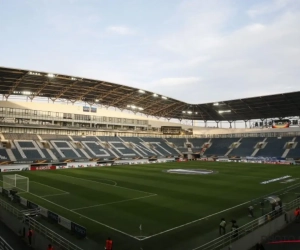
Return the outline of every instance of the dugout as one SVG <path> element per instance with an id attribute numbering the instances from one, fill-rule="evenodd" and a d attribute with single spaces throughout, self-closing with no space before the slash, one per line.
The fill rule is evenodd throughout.
<path id="1" fill-rule="evenodd" d="M 272 211 L 276 211 L 280 212 L 282 208 L 282 203 L 281 199 L 277 196 L 275 195 L 271 195 L 273 196 L 269 196 L 264 199 L 261 204 L 262 212 L 266 209 L 265 212 L 268 213 Z M 264 204 L 269 204 L 269 208 L 264 206 L 266 205 Z"/>

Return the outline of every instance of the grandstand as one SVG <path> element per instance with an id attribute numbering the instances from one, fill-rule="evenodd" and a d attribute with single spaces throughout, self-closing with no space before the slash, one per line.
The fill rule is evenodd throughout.
<path id="1" fill-rule="evenodd" d="M 108 198 L 104 205 L 118 203 L 114 210 L 95 210 L 90 214 L 78 214 L 81 216 L 95 216 L 92 220 L 99 224 L 108 224 L 109 219 L 115 223 L 108 231 L 125 244 L 126 240 L 126 226 L 131 227 L 134 222 L 137 230 L 130 228 L 131 240 L 138 240 L 134 244 L 135 249 L 141 249 L 140 241 L 149 239 L 150 244 L 158 242 L 149 238 L 166 229 L 159 223 L 164 220 L 167 225 L 174 228 L 179 225 L 172 223 L 177 219 L 184 225 L 186 215 L 191 222 L 198 216 L 198 209 L 202 200 L 210 196 L 207 191 L 223 200 L 228 194 L 225 190 L 221 197 L 204 179 L 200 183 L 208 190 L 198 194 L 199 181 L 194 178 L 191 182 L 186 178 L 157 175 L 168 170 L 168 166 L 159 165 L 171 161 L 191 161 L 188 166 L 199 168 L 199 161 L 235 161 L 280 164 L 298 164 L 300 157 L 300 137 L 299 118 L 300 92 L 289 93 L 202 104 L 190 104 L 148 91 L 103 81 L 65 75 L 0 67 L 0 93 L 3 97 L 0 103 L 0 161 L 2 172 L 11 171 L 93 167 L 104 167 L 114 165 L 158 163 L 158 167 L 145 167 L 150 175 L 145 177 L 141 167 L 124 169 L 116 167 L 113 173 L 106 169 L 102 173 L 78 171 L 65 176 L 55 173 L 28 174 L 38 183 L 39 178 L 43 179 L 44 188 L 36 188 L 36 193 L 28 194 L 27 198 L 46 206 L 49 199 L 53 203 L 49 209 L 59 203 L 65 217 L 81 208 L 77 208 L 79 203 L 98 207 L 92 201 L 103 197 Z M 122 197 L 127 201 L 139 201 L 124 205 L 129 219 L 125 219 L 120 225 L 113 220 L 120 212 L 117 208 L 123 205 Z M 145 219 L 150 231 L 148 236 L 139 227 L 139 218 Z M 207 204 L 202 205 L 207 214 L 220 205 L 216 200 L 212 207 Z M 189 212 L 183 211 L 178 197 L 184 201 L 188 199 Z M 120 193 L 109 188 L 119 185 L 114 178 L 120 183 L 126 192 Z M 164 201 L 157 193 L 164 190 L 171 204 Z M 198 247 L 201 240 L 189 239 L 191 248 Z M 288 127 L 280 128 L 275 126 L 277 121 L 282 122 L 289 121 Z M 205 165 L 211 168 L 217 173 L 221 169 L 218 165 Z M 95 184 L 100 178 L 104 186 L 98 189 Z M 155 214 L 159 207 L 161 203 L 164 215 Z M 119 226 L 122 230 L 120 235 L 111 229 Z M 202 224 L 197 224 L 195 232 L 191 234 L 194 238 Z M 159 200 L 154 205 L 144 197 Z M 232 214 L 242 216 L 244 208 Z M 258 195 L 265 195 L 265 189 L 256 191 Z M 136 218 L 130 209 L 141 212 Z M 143 182 L 142 178 L 148 178 L 155 183 Z M 226 199 L 231 205 L 235 206 L 234 199 Z M 205 240 L 212 240 L 203 231 Z M 283 170 L 278 168 L 276 171 L 282 176 Z M 171 237 L 179 239 L 178 234 L 173 233 Z M 55 188 L 49 188 L 56 179 Z M 254 199 L 248 192 L 247 199 Z M 106 214 L 108 218 L 104 218 L 98 214 Z M 204 126 L 195 126 L 201 121 Z M 65 180 L 69 189 L 65 191 Z M 71 219 L 78 219 L 78 215 L 74 215 Z M 146 191 L 152 187 L 155 192 Z M 296 169 L 291 169 L 292 174 L 296 173 Z M 100 229 L 93 226 L 91 231 Z M 174 189 L 181 195 L 176 196 Z M 166 125 L 169 130 L 162 130 Z M 79 194 L 72 194 L 74 189 Z M 143 249 L 150 249 L 145 244 Z M 93 240 L 99 236 L 92 235 Z M 236 171 L 233 167 L 230 174 Z M 215 187 L 220 183 L 213 182 Z M 214 123 L 213 128 L 208 122 Z M 225 122 L 229 128 L 224 128 Z M 269 177 L 264 173 L 264 179 Z M 125 249 L 131 249 L 128 244 Z M 233 186 L 230 191 L 237 189 Z M 274 191 L 268 187 L 268 191 Z M 77 184 L 83 191 L 79 190 Z"/>

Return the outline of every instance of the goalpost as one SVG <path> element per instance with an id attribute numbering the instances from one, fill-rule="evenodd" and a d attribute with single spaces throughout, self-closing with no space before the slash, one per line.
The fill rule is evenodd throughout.
<path id="1" fill-rule="evenodd" d="M 13 175 L 3 175 L 3 188 L 9 190 L 15 189 L 19 191 L 25 192 L 29 192 L 29 178 L 21 175 L 15 174 Z"/>

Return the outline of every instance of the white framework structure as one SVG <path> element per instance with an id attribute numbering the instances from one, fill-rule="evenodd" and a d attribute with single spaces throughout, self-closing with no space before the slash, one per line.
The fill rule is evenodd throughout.
<path id="1" fill-rule="evenodd" d="M 13 175 L 3 175 L 3 188 L 9 190 L 14 189 L 14 188 L 18 190 L 19 191 L 25 192 L 29 192 L 29 178 L 21 175 L 15 174 Z"/>

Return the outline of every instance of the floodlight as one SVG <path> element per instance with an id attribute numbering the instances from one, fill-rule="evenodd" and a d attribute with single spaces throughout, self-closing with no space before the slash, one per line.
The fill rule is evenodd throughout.
<path id="1" fill-rule="evenodd" d="M 55 77 L 55 75 L 50 73 L 48 73 L 47 76 L 51 78 Z"/>
<path id="2" fill-rule="evenodd" d="M 77 80 L 77 78 L 73 77 L 72 76 L 71 80 Z"/>
<path id="3" fill-rule="evenodd" d="M 161 96 L 163 97 L 161 98 L 166 100 L 168 98 L 164 96 Z"/>
<path id="4" fill-rule="evenodd" d="M 145 91 L 144 90 L 140 90 L 137 92 L 141 93 L 145 93 Z"/>
<path id="5" fill-rule="evenodd" d="M 95 102 L 99 102 L 99 99 L 95 99 Z"/>
<path id="6" fill-rule="evenodd" d="M 219 103 L 215 103 L 212 105 L 216 106 L 219 106 Z"/>
<path id="7" fill-rule="evenodd" d="M 140 107 L 137 109 L 141 110 L 145 110 L 143 108 Z"/>
<path id="8" fill-rule="evenodd" d="M 186 113 L 186 111 L 182 111 L 182 113 Z"/>
<path id="9" fill-rule="evenodd" d="M 137 107 L 135 105 L 131 105 L 131 108 L 134 109 Z"/>
<path id="10" fill-rule="evenodd" d="M 198 112 L 195 112 L 195 114 L 198 114 Z"/>
<path id="11" fill-rule="evenodd" d="M 158 95 L 154 93 L 153 95 L 154 97 L 158 97 Z"/>
<path id="12" fill-rule="evenodd" d="M 226 113 L 230 113 L 232 111 L 230 110 L 221 110 L 217 112 L 221 113 L 219 114 Z"/>
<path id="13" fill-rule="evenodd" d="M 191 114 L 192 114 L 192 111 L 189 111 L 186 113 Z"/>
<path id="14" fill-rule="evenodd" d="M 32 93 L 29 91 L 23 91 L 22 94 L 25 95 L 30 95 Z"/>

